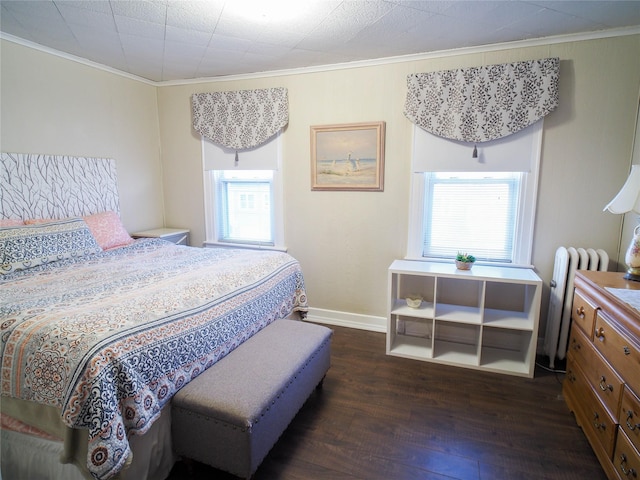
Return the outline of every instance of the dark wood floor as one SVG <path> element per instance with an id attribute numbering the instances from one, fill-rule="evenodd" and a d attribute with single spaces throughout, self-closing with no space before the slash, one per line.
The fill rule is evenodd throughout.
<path id="1" fill-rule="evenodd" d="M 254 475 L 254 480 L 364 479 L 369 480 L 472 480 L 531 479 L 598 480 L 606 478 L 584 435 L 573 419 L 561 396 L 562 375 L 536 368 L 535 379 L 526 379 L 385 356 L 385 334 L 332 326 L 334 333 L 332 348 L 332 364 L 321 392 L 314 392 Z M 210 479 L 229 480 L 235 477 L 197 463 L 189 472 L 183 462 L 177 462 L 170 479 Z"/>

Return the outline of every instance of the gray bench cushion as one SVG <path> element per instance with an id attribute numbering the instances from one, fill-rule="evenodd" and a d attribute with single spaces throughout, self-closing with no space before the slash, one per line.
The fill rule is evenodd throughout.
<path id="1" fill-rule="evenodd" d="M 254 472 L 316 386 L 321 382 L 330 365 L 330 340 L 332 332 L 329 328 L 305 322 L 285 319 L 276 321 L 253 336 L 180 390 L 172 399 L 172 427 L 174 448 L 177 453 L 248 479 Z"/>

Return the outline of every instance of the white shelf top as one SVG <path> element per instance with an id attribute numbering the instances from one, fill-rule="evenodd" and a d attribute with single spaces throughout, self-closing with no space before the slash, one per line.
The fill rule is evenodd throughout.
<path id="1" fill-rule="evenodd" d="M 185 234 L 189 233 L 189 229 L 175 228 L 170 228 L 160 228 L 143 231 L 134 232 L 130 236 L 134 237 L 161 238 L 163 237 L 178 234 Z"/>
<path id="2" fill-rule="evenodd" d="M 394 302 L 391 313 L 404 316 L 420 318 L 433 318 L 434 312 L 433 307 L 434 307 L 432 302 L 425 302 L 424 300 L 419 308 L 414 308 L 407 306 L 404 299 L 396 299 Z"/>
<path id="3" fill-rule="evenodd" d="M 454 263 L 420 261 L 414 260 L 395 260 L 389 268 L 389 272 L 403 274 L 412 274 L 435 275 L 453 278 L 493 281 L 505 281 L 525 283 L 542 283 L 541 278 L 530 268 L 474 265 L 471 270 L 461 270 L 457 269 Z"/>

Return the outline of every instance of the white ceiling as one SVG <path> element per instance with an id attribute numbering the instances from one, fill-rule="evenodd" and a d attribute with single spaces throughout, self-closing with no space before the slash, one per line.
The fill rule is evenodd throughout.
<path id="1" fill-rule="evenodd" d="M 35 44 L 156 82 L 165 82 L 292 69 L 433 52 L 523 40 L 624 28 L 632 30 L 640 26 L 640 1 L 479 1 L 331 0 L 100 0 L 80 1 L 58 0 L 0 0 L 0 27 L 2 38 L 28 44 Z"/>

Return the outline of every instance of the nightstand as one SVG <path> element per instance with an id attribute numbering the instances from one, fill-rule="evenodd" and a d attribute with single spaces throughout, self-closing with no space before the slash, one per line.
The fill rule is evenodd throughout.
<path id="1" fill-rule="evenodd" d="M 178 245 L 189 245 L 189 235 L 190 231 L 188 229 L 170 228 L 157 228 L 157 229 L 135 232 L 130 235 L 134 238 L 160 238 L 171 242 Z"/>

